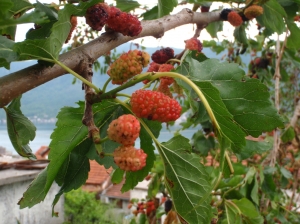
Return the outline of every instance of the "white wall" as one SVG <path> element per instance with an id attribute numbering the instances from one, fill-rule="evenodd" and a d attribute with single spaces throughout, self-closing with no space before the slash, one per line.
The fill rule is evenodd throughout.
<path id="1" fill-rule="evenodd" d="M 52 202 L 59 189 L 58 185 L 54 184 L 53 185 L 50 190 L 44 201 L 34 206 L 29 209 L 28 208 L 20 209 L 17 204 L 19 200 L 28 187 L 32 180 L 32 176 L 29 180 L 24 180 L 6 184 L 4 182 L 0 183 L 0 224 L 15 224 L 19 222 L 21 224 L 62 224 L 64 220 L 64 199 L 62 195 L 60 200 L 55 207 L 55 211 L 59 213 L 59 217 L 52 217 Z M 4 171 L 0 171 L 0 174 Z"/>

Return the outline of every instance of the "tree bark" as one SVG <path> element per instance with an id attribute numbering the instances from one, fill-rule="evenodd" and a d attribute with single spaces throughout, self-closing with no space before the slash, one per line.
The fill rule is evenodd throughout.
<path id="1" fill-rule="evenodd" d="M 59 60 L 68 67 L 76 72 L 80 70 L 81 62 L 87 57 L 91 58 L 93 61 L 97 59 L 107 52 L 126 42 L 143 37 L 152 36 L 155 38 L 161 38 L 164 34 L 167 31 L 186 24 L 196 24 L 200 27 L 206 27 L 209 23 L 221 20 L 220 15 L 220 11 L 218 11 L 203 13 L 194 12 L 188 9 L 183 9 L 182 11 L 176 14 L 167 16 L 154 20 L 142 21 L 143 30 L 138 36 L 132 37 L 124 36 L 119 33 L 115 33 L 107 32 L 90 42 L 70 51 L 60 55 Z M 6 106 L 11 100 L 28 91 L 51 80 L 68 73 L 64 69 L 57 65 L 51 67 L 47 67 L 37 64 L 0 78 L 0 108 Z"/>

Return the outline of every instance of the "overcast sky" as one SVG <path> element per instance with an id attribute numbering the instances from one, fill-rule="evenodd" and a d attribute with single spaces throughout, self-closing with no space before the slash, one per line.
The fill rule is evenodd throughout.
<path id="1" fill-rule="evenodd" d="M 162 38 L 157 39 L 153 37 L 148 37 L 141 39 L 136 40 L 133 42 L 141 44 L 146 47 L 155 47 L 160 46 L 165 47 L 184 48 L 185 44 L 184 45 L 184 40 L 190 39 L 194 34 L 194 25 L 189 24 L 179 27 L 178 27 L 173 30 L 166 32 Z M 234 40 L 232 35 L 234 29 L 228 22 L 224 22 L 223 32 L 218 34 L 219 41 L 220 40 L 226 39 L 230 41 Z M 33 24 L 26 24 L 18 26 L 16 40 L 17 42 L 24 41 L 27 30 L 33 27 Z M 157 0 L 137 0 L 141 4 L 146 4 L 150 8 L 156 5 Z M 202 31 L 199 39 L 203 41 L 204 40 L 211 40 L 210 35 L 206 31 Z M 41 0 L 38 2 L 45 3 L 49 3 L 53 2 L 57 4 L 60 2 L 57 0 Z M 212 3 L 211 10 L 220 8 L 220 3 Z M 176 13 L 186 6 L 180 6 L 175 9 L 172 13 Z M 104 2 L 110 4 L 116 1 L 109 0 Z M 255 29 L 254 32 L 251 32 L 252 37 L 256 36 Z M 31 3 L 35 3 L 35 0 L 30 0 Z M 252 26 L 255 26 L 254 22 Z M 84 19 L 81 21 L 85 21 Z"/>

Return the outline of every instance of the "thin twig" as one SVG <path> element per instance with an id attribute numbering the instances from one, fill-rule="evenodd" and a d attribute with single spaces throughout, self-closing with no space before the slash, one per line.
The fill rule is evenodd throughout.
<path id="1" fill-rule="evenodd" d="M 280 81 L 281 77 L 280 70 L 280 65 L 284 50 L 286 45 L 287 39 L 287 33 L 289 32 L 286 32 L 285 40 L 284 41 L 281 48 L 280 49 L 280 44 L 279 35 L 278 37 L 276 45 L 276 58 L 277 56 L 275 71 L 274 77 L 275 81 L 275 106 L 278 112 L 279 112 L 280 108 Z M 276 162 L 276 160 L 280 145 L 280 134 L 278 129 L 275 129 L 274 133 L 274 137 L 273 150 L 271 151 L 270 160 L 270 166 L 273 167 L 275 166 Z"/>

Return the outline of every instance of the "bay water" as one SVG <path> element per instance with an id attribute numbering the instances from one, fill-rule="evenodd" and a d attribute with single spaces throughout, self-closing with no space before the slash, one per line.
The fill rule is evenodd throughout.
<path id="1" fill-rule="evenodd" d="M 34 153 L 42 146 L 49 146 L 49 145 L 51 141 L 50 136 L 53 131 L 55 127 L 55 123 L 47 123 L 45 124 L 36 124 L 37 130 L 35 140 L 31 141 L 29 145 Z M 0 146 L 5 147 L 6 151 L 13 155 L 17 154 L 14 149 L 11 143 L 7 132 L 7 128 L 6 125 L 1 124 L 0 127 Z M 168 129 L 163 128 L 158 139 L 161 142 L 165 142 L 172 138 L 174 136 L 175 130 L 171 131 L 167 130 Z M 188 129 L 180 132 L 183 136 L 189 139 L 191 139 L 193 135 L 197 130 L 195 129 Z M 136 148 L 140 147 L 139 146 L 139 141 L 137 141 L 135 145 Z"/>

